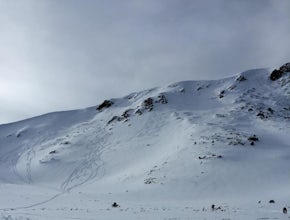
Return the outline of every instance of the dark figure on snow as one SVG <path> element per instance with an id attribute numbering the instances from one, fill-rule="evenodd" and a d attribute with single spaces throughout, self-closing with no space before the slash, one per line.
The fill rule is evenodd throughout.
<path id="1" fill-rule="evenodd" d="M 285 206 L 283 209 L 283 213 L 286 214 L 287 214 L 287 208 Z"/>
<path id="2" fill-rule="evenodd" d="M 112 205 L 112 207 L 117 208 L 115 207 L 120 207 L 115 201 Z"/>

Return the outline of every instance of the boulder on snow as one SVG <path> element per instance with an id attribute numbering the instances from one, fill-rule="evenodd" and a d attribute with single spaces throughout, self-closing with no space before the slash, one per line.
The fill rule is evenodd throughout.
<path id="1" fill-rule="evenodd" d="M 115 201 L 112 205 L 113 208 L 116 208 L 121 206 L 117 203 Z"/>
<path id="2" fill-rule="evenodd" d="M 226 91 L 222 90 L 219 95 L 219 97 L 220 99 L 224 97 L 225 93 L 225 92 Z"/>
<path id="3" fill-rule="evenodd" d="M 58 152 L 55 150 L 53 150 L 48 153 L 50 154 L 56 154 Z"/>
<path id="4" fill-rule="evenodd" d="M 259 138 L 255 135 L 251 136 L 247 139 L 250 141 L 254 141 L 252 142 L 259 141 Z"/>
<path id="5" fill-rule="evenodd" d="M 286 72 L 290 72 L 290 63 L 287 63 L 283 65 L 278 69 L 284 73 Z"/>
<path id="6" fill-rule="evenodd" d="M 262 119 L 266 118 L 265 114 L 263 114 L 265 113 L 261 111 L 256 115 Z"/>
<path id="7" fill-rule="evenodd" d="M 274 81 L 282 77 L 286 72 L 290 72 L 290 63 L 287 63 L 283 65 L 277 70 L 278 69 L 273 70 L 273 71 L 270 76 L 270 78 L 273 82 Z"/>
<path id="8" fill-rule="evenodd" d="M 242 82 L 242 81 L 246 81 L 247 79 L 242 75 L 241 75 L 237 78 L 236 79 L 236 80 Z"/>
<path id="9" fill-rule="evenodd" d="M 271 73 L 270 78 L 273 82 L 274 81 L 282 77 L 283 73 L 281 70 L 278 70 L 276 69 Z"/>
<path id="10" fill-rule="evenodd" d="M 104 109 L 108 108 L 115 103 L 111 102 L 113 101 L 108 100 L 104 100 L 102 104 L 99 105 L 96 109 L 100 111 Z"/>
<path id="11" fill-rule="evenodd" d="M 274 110 L 273 109 L 269 107 L 267 110 L 272 114 L 274 113 Z"/>
<path id="12" fill-rule="evenodd" d="M 275 200 L 270 200 L 269 203 L 275 203 Z"/>

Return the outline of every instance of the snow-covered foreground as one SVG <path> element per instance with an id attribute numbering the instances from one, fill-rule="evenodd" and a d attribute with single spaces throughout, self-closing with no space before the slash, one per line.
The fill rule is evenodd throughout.
<path id="1" fill-rule="evenodd" d="M 290 122 L 290 76 L 286 74 L 274 81 L 269 79 L 270 71 L 263 69 L 256 69 L 225 79 L 214 81 L 186 81 L 129 95 L 123 98 L 108 100 L 96 107 L 73 111 L 52 113 L 12 124 L 0 125 L 0 219 L 41 219 L 215 219 L 288 219 L 290 215 L 282 212 L 283 208 L 290 208 Z M 111 207 L 115 201 L 118 207 Z"/>

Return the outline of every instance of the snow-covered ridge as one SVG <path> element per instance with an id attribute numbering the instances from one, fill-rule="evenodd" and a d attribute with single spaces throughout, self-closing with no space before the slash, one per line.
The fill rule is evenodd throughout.
<path id="1" fill-rule="evenodd" d="M 14 210 L 29 209 L 32 213 L 32 208 L 47 204 L 55 213 L 60 201 L 72 202 L 82 206 L 78 196 L 85 200 L 86 206 L 91 207 L 92 198 L 101 198 L 109 204 L 116 199 L 121 202 L 131 201 L 147 205 L 153 201 L 169 201 L 178 206 L 179 211 L 184 209 L 182 201 L 190 201 L 198 206 L 198 212 L 202 217 L 202 206 L 220 202 L 221 210 L 236 214 L 236 219 L 241 217 L 238 206 L 240 200 L 245 204 L 244 208 L 250 210 L 248 203 L 265 202 L 263 207 L 256 205 L 261 212 L 266 213 L 267 202 L 271 199 L 276 199 L 277 209 L 288 204 L 290 178 L 288 168 L 290 153 L 289 137 L 290 127 L 290 80 L 289 65 L 285 64 L 277 70 L 259 69 L 250 70 L 225 79 L 208 81 L 184 81 L 162 87 L 134 93 L 124 97 L 107 100 L 96 106 L 80 110 L 52 113 L 10 124 L 0 125 L 0 182 L 7 192 L 12 192 L 15 188 L 20 190 L 19 195 L 3 195 L 0 201 L 0 210 L 7 212 L 10 208 Z"/>

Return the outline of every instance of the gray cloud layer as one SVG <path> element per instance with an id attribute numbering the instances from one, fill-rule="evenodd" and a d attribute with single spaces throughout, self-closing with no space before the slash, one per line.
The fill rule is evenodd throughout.
<path id="1" fill-rule="evenodd" d="M 189 79 L 210 79 L 224 77 L 250 68 L 278 66 L 290 60 L 290 0 L 138 0 L 88 0 L 84 1 L 74 0 L 28 0 L 20 1 L 0 0 L 0 104 L 0 124 L 51 111 L 80 108 L 97 104 L 104 98 L 119 97 L 131 92 L 169 83 Z"/>

